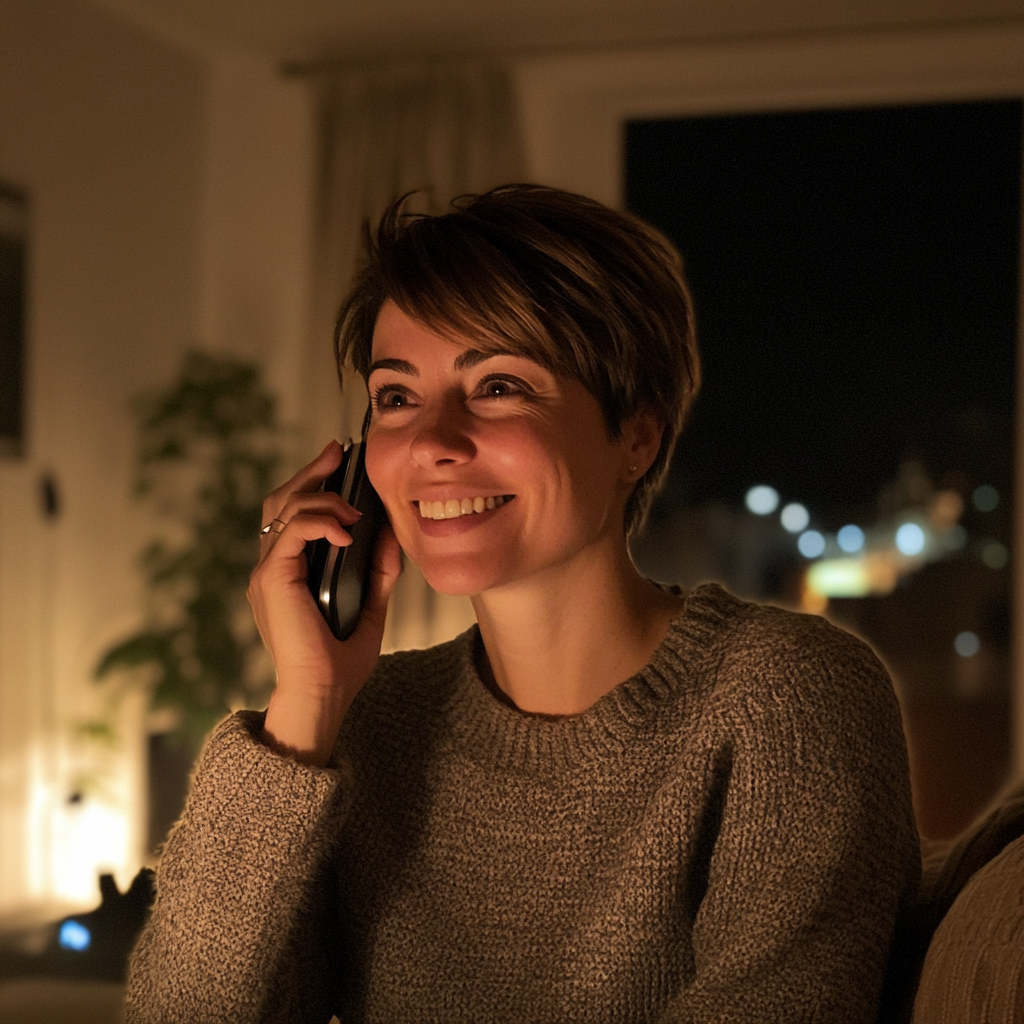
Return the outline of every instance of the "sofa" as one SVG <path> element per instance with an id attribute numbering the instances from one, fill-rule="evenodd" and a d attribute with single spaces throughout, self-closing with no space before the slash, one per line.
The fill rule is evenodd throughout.
<path id="1" fill-rule="evenodd" d="M 922 883 L 916 903 L 895 940 L 879 1024 L 1024 1024 L 1024 783 L 1018 783 L 1003 794 L 986 814 L 952 842 L 924 842 Z"/>

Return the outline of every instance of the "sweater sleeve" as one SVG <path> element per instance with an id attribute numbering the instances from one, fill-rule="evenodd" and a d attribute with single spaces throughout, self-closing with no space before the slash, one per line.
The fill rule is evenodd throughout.
<path id="1" fill-rule="evenodd" d="M 322 884 L 332 845 L 344 818 L 350 791 L 341 769 L 310 767 L 272 752 L 256 738 L 262 726 L 263 715 L 243 711 L 222 723 L 213 733 L 200 760 L 183 816 L 168 838 L 157 873 L 157 897 L 150 920 L 136 945 L 130 965 L 126 1013 L 127 1024 L 244 1024 L 287 1020 L 291 1024 L 326 1024 L 333 1010 L 328 963 L 330 887 Z"/>
<path id="2" fill-rule="evenodd" d="M 867 646 L 817 619 L 801 616 L 793 632 L 782 635 L 754 623 L 718 669 L 730 679 L 714 712 L 722 717 L 721 789 L 703 894 L 693 924 L 694 977 L 666 1012 L 664 1022 L 742 1022 L 749 1024 L 820 1022 L 866 1024 L 874 1021 L 896 919 L 912 898 L 920 873 L 919 845 L 910 801 L 909 772 L 899 709 L 887 673 Z"/>

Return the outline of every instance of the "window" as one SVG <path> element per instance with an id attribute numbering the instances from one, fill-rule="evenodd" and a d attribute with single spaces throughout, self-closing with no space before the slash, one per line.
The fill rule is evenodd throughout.
<path id="1" fill-rule="evenodd" d="M 711 576 L 751 596 L 824 612 L 866 636 L 891 664 L 917 735 L 915 759 L 934 760 L 935 806 L 918 805 L 924 831 L 948 835 L 986 799 L 1006 768 L 1009 742 L 1010 574 L 1022 104 L 1008 101 L 635 121 L 626 130 L 626 206 L 673 237 L 684 257 L 695 297 L 706 384 L 679 448 L 668 485 L 634 553 L 654 577 L 687 583 Z M 953 792 L 935 774 L 951 762 L 949 742 L 967 742 L 976 717 L 974 749 L 958 753 L 977 770 Z"/>

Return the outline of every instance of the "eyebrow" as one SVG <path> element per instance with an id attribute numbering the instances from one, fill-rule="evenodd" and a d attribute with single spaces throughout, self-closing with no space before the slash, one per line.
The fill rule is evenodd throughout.
<path id="1" fill-rule="evenodd" d="M 488 351 L 469 349 L 461 352 L 454 361 L 453 368 L 457 371 L 471 368 L 492 357 L 502 355 L 519 356 L 520 354 L 509 349 L 500 349 Z M 395 372 L 415 377 L 419 377 L 419 370 L 415 365 L 404 359 L 384 358 L 375 361 L 371 364 L 367 376 L 371 375 L 378 370 L 391 370 Z"/>

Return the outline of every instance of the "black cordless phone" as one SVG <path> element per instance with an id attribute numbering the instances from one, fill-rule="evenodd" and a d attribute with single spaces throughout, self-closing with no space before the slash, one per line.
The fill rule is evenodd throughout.
<path id="1" fill-rule="evenodd" d="M 383 506 L 365 472 L 365 444 L 366 426 L 365 422 L 361 441 L 346 443 L 339 467 L 325 480 L 322 490 L 337 493 L 362 514 L 362 518 L 345 529 L 353 536 L 351 545 L 339 547 L 322 538 L 307 545 L 308 585 L 314 600 L 336 639 L 346 640 L 355 629 L 368 592 L 370 571 L 378 530 L 385 517 Z"/>

